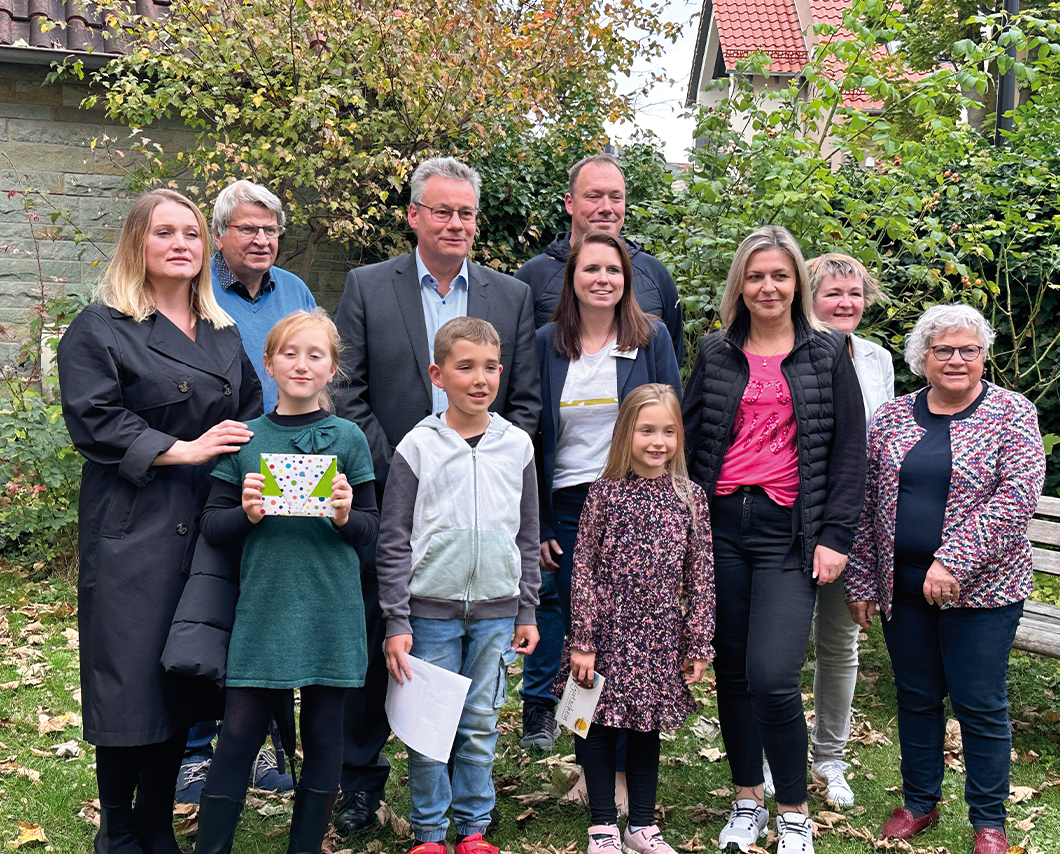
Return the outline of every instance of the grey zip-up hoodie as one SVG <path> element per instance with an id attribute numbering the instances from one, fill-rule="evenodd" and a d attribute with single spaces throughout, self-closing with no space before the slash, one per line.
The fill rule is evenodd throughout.
<path id="1" fill-rule="evenodd" d="M 488 427 L 474 449 L 437 415 L 426 416 L 408 433 L 395 450 L 384 495 L 376 558 L 380 606 L 387 623 L 386 636 L 411 634 L 409 615 L 426 618 L 479 620 L 514 616 L 516 625 L 535 625 L 540 581 L 537 485 L 530 436 L 493 412 Z"/>

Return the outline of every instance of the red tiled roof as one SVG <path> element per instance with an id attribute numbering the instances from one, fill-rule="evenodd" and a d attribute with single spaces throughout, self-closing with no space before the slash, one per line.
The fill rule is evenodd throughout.
<path id="1" fill-rule="evenodd" d="M 121 53 L 121 44 L 105 36 L 102 21 L 93 3 L 76 0 L 0 0 L 0 46 L 54 49 L 83 52 L 88 51 L 99 53 Z M 170 4 L 170 0 L 131 0 L 135 7 L 136 14 L 156 19 Z M 41 25 L 45 20 L 62 24 L 42 33 Z"/>
<path id="2" fill-rule="evenodd" d="M 770 68 L 774 73 L 797 73 L 809 59 L 794 0 L 714 0 L 714 13 L 726 68 L 734 69 L 738 61 L 757 51 L 765 52 L 771 59 Z"/>

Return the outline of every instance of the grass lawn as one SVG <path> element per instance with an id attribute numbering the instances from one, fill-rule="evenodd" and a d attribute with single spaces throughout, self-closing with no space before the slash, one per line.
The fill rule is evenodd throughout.
<path id="1" fill-rule="evenodd" d="M 76 600 L 72 578 L 0 567 L 0 846 L 72 854 L 91 851 L 95 812 L 94 748 L 81 740 L 77 663 Z M 861 678 L 855 700 L 856 725 L 848 755 L 850 780 L 858 806 L 840 811 L 822 801 L 819 789 L 810 796 L 820 835 L 815 847 L 826 854 L 874 851 L 970 852 L 972 839 L 963 802 L 964 773 L 957 738 L 948 752 L 941 823 L 916 839 L 917 846 L 872 841 L 880 824 L 901 801 L 893 678 L 877 621 L 863 642 Z M 1018 852 L 1060 853 L 1060 712 L 1055 698 L 1060 691 L 1060 662 L 1015 652 L 1011 658 L 1010 691 L 1014 729 L 1013 797 L 1010 804 L 1009 836 Z M 572 739 L 566 734 L 553 757 L 529 756 L 519 748 L 520 716 L 515 689 L 521 676 L 512 672 L 510 698 L 502 712 L 495 778 L 503 824 L 492 842 L 515 854 L 568 854 L 585 849 L 588 814 L 556 803 L 571 774 Z M 680 732 L 665 735 L 657 815 L 669 842 L 682 851 L 712 851 L 731 799 L 731 783 L 717 726 L 714 694 L 707 685 L 698 692 L 703 707 Z M 408 799 L 403 745 L 393 739 L 387 749 L 394 768 L 386 794 L 393 811 L 385 829 L 351 846 L 328 840 L 332 849 L 403 854 L 410 846 L 407 821 Z M 250 854 L 280 854 L 285 851 L 290 801 L 260 794 L 250 801 L 236 837 L 235 851 Z M 808 713 L 812 708 L 812 656 L 803 671 Z M 177 816 L 182 826 L 193 826 L 193 816 Z"/>

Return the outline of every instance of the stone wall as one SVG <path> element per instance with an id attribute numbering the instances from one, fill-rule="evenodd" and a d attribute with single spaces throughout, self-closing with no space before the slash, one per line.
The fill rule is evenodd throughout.
<path id="1" fill-rule="evenodd" d="M 102 273 L 116 243 L 124 217 L 131 204 L 125 189 L 125 171 L 133 166 L 134 156 L 120 157 L 115 151 L 124 151 L 129 131 L 108 119 L 101 109 L 85 110 L 79 106 L 89 91 L 86 86 L 73 84 L 44 86 L 48 66 L 0 62 L 0 327 L 0 363 L 10 363 L 27 336 L 34 306 L 41 302 L 42 289 L 46 300 L 70 293 L 89 293 Z M 322 306 L 334 313 L 340 298 L 350 256 L 344 247 L 319 247 L 307 282 Z M 154 129 L 150 136 L 168 151 L 192 143 L 192 135 L 181 127 Z M 296 231 L 281 243 L 281 261 L 298 250 Z M 35 190 L 33 212 L 27 215 L 21 190 Z M 91 234 L 91 239 L 75 244 L 74 235 L 77 229 Z M 92 147 L 92 141 L 108 136 L 114 143 Z M 53 226 L 50 215 L 56 211 L 63 215 Z"/>

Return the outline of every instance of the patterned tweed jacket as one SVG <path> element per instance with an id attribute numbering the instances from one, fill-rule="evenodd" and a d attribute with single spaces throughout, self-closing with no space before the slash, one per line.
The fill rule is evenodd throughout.
<path id="1" fill-rule="evenodd" d="M 942 607 L 995 608 L 1027 598 L 1032 589 L 1031 549 L 1026 530 L 1044 483 L 1044 450 L 1034 405 L 1021 395 L 985 382 L 987 393 L 971 417 L 950 422 L 952 476 L 945 511 L 941 546 L 934 556 L 960 582 L 960 597 Z M 889 620 L 893 593 L 895 524 L 900 470 L 905 457 L 926 432 L 914 421 L 913 408 L 916 392 L 891 400 L 878 409 L 869 434 L 866 498 L 846 570 L 846 601 L 876 601 Z"/>

